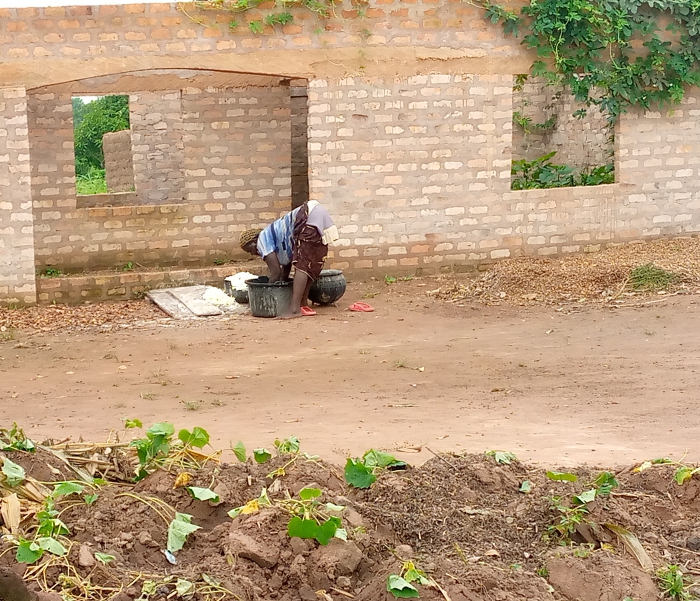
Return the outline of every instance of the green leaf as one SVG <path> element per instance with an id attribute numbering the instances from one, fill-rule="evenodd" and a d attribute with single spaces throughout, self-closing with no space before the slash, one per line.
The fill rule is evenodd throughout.
<path id="1" fill-rule="evenodd" d="M 674 479 L 677 484 L 682 485 L 688 480 L 692 478 L 694 471 L 690 468 L 684 466 L 678 468 L 674 474 Z"/>
<path id="2" fill-rule="evenodd" d="M 54 485 L 54 496 L 65 496 L 76 493 L 82 493 L 84 489 L 84 486 L 78 483 L 72 482 L 62 482 Z"/>
<path id="3" fill-rule="evenodd" d="M 300 442 L 296 436 L 292 436 L 282 441 L 278 440 L 280 439 L 275 440 L 274 444 L 279 454 L 291 454 L 298 453 L 300 449 Z"/>
<path id="4" fill-rule="evenodd" d="M 403 464 L 404 462 L 398 461 L 395 457 L 390 454 L 372 449 L 371 449 L 365 453 L 363 457 L 363 463 L 370 468 L 386 468 L 398 464 Z"/>
<path id="5" fill-rule="evenodd" d="M 597 493 L 597 489 L 594 488 L 587 491 L 585 491 L 573 497 L 574 503 L 579 504 L 586 504 L 592 502 L 596 497 Z"/>
<path id="6" fill-rule="evenodd" d="M 497 464 L 510 465 L 513 461 L 517 460 L 516 455 L 512 453 L 503 451 L 489 451 L 486 455 L 494 458 L 494 459 Z"/>
<path id="7" fill-rule="evenodd" d="M 408 568 L 403 575 L 404 580 L 410 583 L 417 582 L 422 585 L 426 585 L 430 583 L 425 572 L 414 567 Z M 409 565 L 413 565 L 411 562 Z"/>
<path id="8" fill-rule="evenodd" d="M 619 487 L 619 483 L 611 472 L 604 471 L 596 478 L 595 483 L 598 489 L 598 496 L 609 496 L 613 489 Z"/>
<path id="9" fill-rule="evenodd" d="M 337 528 L 334 534 L 334 538 L 337 538 L 344 541 L 347 541 L 347 530 L 344 528 Z"/>
<path id="10" fill-rule="evenodd" d="M 295 516 L 290 519 L 287 530 L 289 536 L 305 539 L 315 539 L 322 545 L 327 545 L 335 535 L 340 525 L 340 520 L 334 516 L 319 525 L 314 519 L 303 519 L 298 516 Z"/>
<path id="11" fill-rule="evenodd" d="M 240 440 L 236 445 L 232 447 L 232 451 L 233 451 L 236 457 L 240 462 L 245 463 L 247 458 L 246 455 L 246 451 L 245 447 Z"/>
<path id="12" fill-rule="evenodd" d="M 555 481 L 560 481 L 575 482 L 579 479 L 575 474 L 571 473 L 563 472 L 547 471 L 546 475 L 548 479 Z"/>
<path id="13" fill-rule="evenodd" d="M 344 510 L 346 506 L 342 506 L 338 505 L 328 502 L 327 504 L 326 502 L 326 510 L 332 512 L 340 512 Z"/>
<path id="14" fill-rule="evenodd" d="M 268 450 L 263 448 L 254 449 L 253 453 L 255 461 L 259 464 L 263 464 L 267 462 L 272 458 L 272 454 Z"/>
<path id="15" fill-rule="evenodd" d="M 321 545 L 327 545 L 334 536 L 341 525 L 340 519 L 336 517 L 331 517 L 317 527 L 318 529 L 316 539 Z"/>
<path id="16" fill-rule="evenodd" d="M 180 597 L 185 597 L 193 595 L 195 592 L 195 584 L 187 580 L 178 577 L 175 588 L 176 588 L 176 591 Z"/>
<path id="17" fill-rule="evenodd" d="M 16 555 L 16 560 L 18 563 L 33 564 L 43 555 L 43 550 L 35 544 L 30 541 L 25 540 L 21 540 L 17 548 Z"/>
<path id="18" fill-rule="evenodd" d="M 290 537 L 293 537 L 305 539 L 316 539 L 318 534 L 319 527 L 315 520 L 309 519 L 303 519 L 297 516 L 293 516 L 290 520 L 288 524 L 287 532 Z"/>
<path id="19" fill-rule="evenodd" d="M 152 436 L 162 436 L 167 438 L 173 435 L 175 431 L 174 426 L 169 423 L 156 423 L 147 430 L 147 434 L 149 434 Z"/>
<path id="20" fill-rule="evenodd" d="M 7 484 L 12 487 L 19 485 L 25 480 L 26 476 L 25 470 L 20 465 L 16 464 L 7 458 L 3 458 L 3 462 L 2 473 L 5 475 Z"/>
<path id="21" fill-rule="evenodd" d="M 187 446 L 201 449 L 209 443 L 210 438 L 208 432 L 202 428 L 198 427 L 194 427 L 192 433 L 185 429 L 180 430 L 177 437 Z"/>
<path id="22" fill-rule="evenodd" d="M 94 555 L 95 559 L 105 565 L 109 563 L 114 560 L 115 560 L 115 556 L 100 552 L 95 552 Z"/>
<path id="23" fill-rule="evenodd" d="M 95 503 L 98 498 L 98 494 L 93 494 L 89 495 L 84 495 L 83 499 L 88 506 L 89 506 Z"/>
<path id="24" fill-rule="evenodd" d="M 67 550 L 60 542 L 55 539 L 51 537 L 44 537 L 36 539 L 36 544 L 42 549 L 57 556 L 63 556 L 67 554 Z"/>
<path id="25" fill-rule="evenodd" d="M 532 489 L 532 485 L 530 481 L 528 480 L 524 480 L 526 481 L 523 481 L 519 489 L 519 491 L 526 494 L 530 493 Z"/>
<path id="26" fill-rule="evenodd" d="M 219 495 L 213 491 L 207 488 L 193 487 L 187 487 L 187 490 L 191 495 L 194 498 L 201 501 L 213 501 L 214 503 L 218 503 L 220 499 Z"/>
<path id="27" fill-rule="evenodd" d="M 372 470 L 359 460 L 355 460 L 348 458 L 345 468 L 345 479 L 347 483 L 356 488 L 365 489 L 369 488 L 377 479 Z"/>
<path id="28" fill-rule="evenodd" d="M 390 574 L 387 578 L 387 591 L 397 598 L 418 598 L 419 596 L 417 589 L 403 578 L 395 574 Z"/>
<path id="29" fill-rule="evenodd" d="M 143 425 L 140 419 L 126 419 L 125 422 L 125 429 L 143 428 Z"/>
<path id="30" fill-rule="evenodd" d="M 307 501 L 310 500 L 315 499 L 319 497 L 323 494 L 322 490 L 317 488 L 304 488 L 298 492 L 300 499 Z"/>
<path id="31" fill-rule="evenodd" d="M 188 536 L 201 527 L 191 523 L 192 516 L 190 515 L 177 512 L 174 519 L 170 523 L 168 528 L 167 545 L 167 550 L 173 553 L 180 550 L 184 545 Z"/>

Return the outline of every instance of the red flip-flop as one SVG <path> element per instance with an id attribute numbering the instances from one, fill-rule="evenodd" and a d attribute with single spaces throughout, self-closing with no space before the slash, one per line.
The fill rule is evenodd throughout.
<path id="1" fill-rule="evenodd" d="M 363 302 L 354 302 L 349 308 L 350 311 L 359 312 L 373 312 L 374 308 L 368 304 Z"/>
<path id="2" fill-rule="evenodd" d="M 317 315 L 317 312 L 307 306 L 301 306 L 301 308 L 300 308 L 302 316 L 312 316 Z"/>

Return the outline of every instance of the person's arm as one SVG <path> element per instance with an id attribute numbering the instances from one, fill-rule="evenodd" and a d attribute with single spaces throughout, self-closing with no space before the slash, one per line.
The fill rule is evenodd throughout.
<path id="1" fill-rule="evenodd" d="M 264 257 L 264 260 L 267 265 L 270 272 L 270 282 L 276 282 L 282 280 L 283 273 L 283 269 L 279 262 L 279 260 L 276 253 L 273 252 Z"/>

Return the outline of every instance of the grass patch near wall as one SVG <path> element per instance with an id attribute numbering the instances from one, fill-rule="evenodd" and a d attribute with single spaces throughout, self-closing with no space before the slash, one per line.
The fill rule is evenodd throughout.
<path id="1" fill-rule="evenodd" d="M 76 193 L 80 195 L 100 194 L 108 192 L 104 169 L 91 168 L 85 175 L 77 175 L 76 180 Z"/>

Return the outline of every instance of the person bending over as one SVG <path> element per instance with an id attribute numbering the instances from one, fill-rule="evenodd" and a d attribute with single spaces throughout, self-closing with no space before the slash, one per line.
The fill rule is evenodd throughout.
<path id="1" fill-rule="evenodd" d="M 270 270 L 270 282 L 285 281 L 289 276 L 293 264 L 295 270 L 292 299 L 289 310 L 278 318 L 287 319 L 313 313 L 308 306 L 308 294 L 312 283 L 318 278 L 323 267 L 329 244 L 338 239 L 338 231 L 329 213 L 316 201 L 310 201 L 293 210 L 263 229 L 250 229 L 243 232 L 240 237 L 240 247 L 249 254 L 262 257 Z"/>

